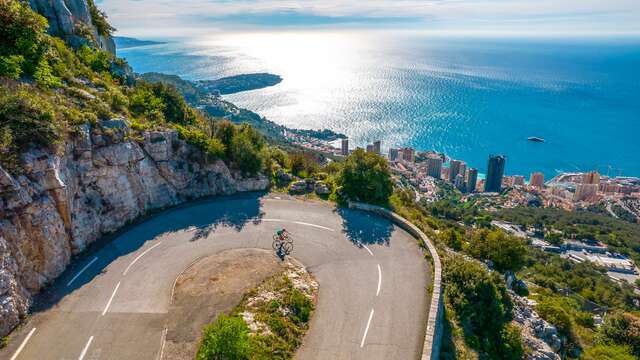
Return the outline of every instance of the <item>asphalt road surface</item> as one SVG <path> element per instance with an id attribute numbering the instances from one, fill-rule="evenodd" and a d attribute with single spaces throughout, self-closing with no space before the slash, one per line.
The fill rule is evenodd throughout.
<path id="1" fill-rule="evenodd" d="M 306 265 L 320 284 L 318 304 L 303 344 L 295 359 L 419 359 L 424 338 L 429 300 L 427 288 L 431 280 L 429 265 L 411 236 L 385 219 L 359 211 L 333 208 L 317 202 L 295 200 L 286 196 L 255 194 L 244 194 L 194 204 L 165 212 L 130 228 L 99 248 L 82 256 L 37 301 L 33 316 L 11 336 L 10 344 L 0 352 L 1 359 L 161 359 L 168 311 L 174 283 L 180 273 L 199 258 L 233 248 L 255 248 L 270 249 L 275 228 L 285 227 L 294 236 L 295 246 L 292 255 Z"/>

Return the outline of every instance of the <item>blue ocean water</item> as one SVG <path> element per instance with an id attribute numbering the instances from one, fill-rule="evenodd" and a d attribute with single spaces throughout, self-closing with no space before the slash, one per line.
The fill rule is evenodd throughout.
<path id="1" fill-rule="evenodd" d="M 139 72 L 156 71 L 180 75 L 188 79 L 210 79 L 242 73 L 265 71 L 281 75 L 284 81 L 274 87 L 226 96 L 228 100 L 284 125 L 299 128 L 327 128 L 350 135 L 353 145 L 362 145 L 380 138 L 385 146 L 413 146 L 420 150 L 435 149 L 462 160 L 484 172 L 489 154 L 507 155 L 506 173 L 527 175 L 534 171 L 543 171 L 548 178 L 560 171 L 584 171 L 596 169 L 605 174 L 640 176 L 640 39 L 519 39 L 436 37 L 421 34 L 373 32 L 317 32 L 305 33 L 218 34 L 206 38 L 128 49 L 118 52 Z M 529 136 L 543 137 L 546 143 L 527 142 Z"/>

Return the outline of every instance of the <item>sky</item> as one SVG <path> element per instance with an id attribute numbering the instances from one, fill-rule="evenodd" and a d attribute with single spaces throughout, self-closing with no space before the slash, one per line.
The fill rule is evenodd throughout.
<path id="1" fill-rule="evenodd" d="M 438 33 L 529 35 L 640 35 L 640 0 L 350 0 L 304 0 L 300 1 L 282 0 L 97 0 L 98 6 L 106 12 L 110 21 L 118 30 L 118 35 L 152 38 L 168 38 L 210 33 L 214 31 L 247 31 L 303 29 L 346 28 L 404 29 Z"/>

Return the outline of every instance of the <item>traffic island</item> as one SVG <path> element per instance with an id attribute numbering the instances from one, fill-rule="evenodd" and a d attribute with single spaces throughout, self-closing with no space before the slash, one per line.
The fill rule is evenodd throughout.
<path id="1" fill-rule="evenodd" d="M 283 264 L 284 269 L 266 280 L 259 286 L 247 293 L 240 304 L 227 315 L 222 314 L 203 330 L 202 340 L 197 354 L 196 359 L 291 359 L 302 342 L 302 338 L 309 328 L 309 322 L 317 301 L 318 284 L 300 263 L 292 259 L 287 259 Z"/>
<path id="2" fill-rule="evenodd" d="M 277 257 L 270 251 L 255 249 L 232 249 L 199 259 L 186 268 L 176 280 L 173 288 L 162 352 L 162 359 L 194 359 L 200 342 L 203 328 L 217 318 L 219 314 L 227 313 L 231 311 L 240 303 L 247 292 L 263 283 L 267 279 L 283 271 L 283 267 Z"/>

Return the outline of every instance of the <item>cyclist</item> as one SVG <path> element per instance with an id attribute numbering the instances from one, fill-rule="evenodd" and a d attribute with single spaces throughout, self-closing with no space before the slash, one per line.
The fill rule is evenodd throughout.
<path id="1" fill-rule="evenodd" d="M 276 234 L 278 237 L 280 241 L 285 241 L 287 238 L 289 234 L 289 233 L 286 229 L 282 228 L 283 229 L 278 229 L 276 230 Z"/>

